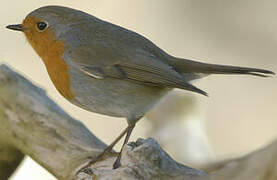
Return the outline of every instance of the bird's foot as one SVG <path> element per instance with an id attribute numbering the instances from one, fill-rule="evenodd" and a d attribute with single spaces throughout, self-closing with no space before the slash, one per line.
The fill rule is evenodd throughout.
<path id="1" fill-rule="evenodd" d="M 103 160 L 104 160 L 107 155 L 110 155 L 114 156 L 119 154 L 115 152 L 110 152 L 110 150 L 104 150 L 104 151 L 99 154 L 99 155 L 94 158 L 93 158 L 84 166 L 78 171 L 78 173 L 80 172 L 84 172 L 88 174 L 92 174 L 91 169 L 90 167 L 97 162 L 99 162 Z"/>

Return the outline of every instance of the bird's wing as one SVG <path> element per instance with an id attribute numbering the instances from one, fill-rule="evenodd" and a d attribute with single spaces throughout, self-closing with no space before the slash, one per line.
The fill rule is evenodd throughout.
<path id="1" fill-rule="evenodd" d="M 142 52 L 134 52 L 133 57 L 131 58 L 121 56 L 117 54 L 110 49 L 97 49 L 97 47 L 91 48 L 87 48 L 81 47 L 67 53 L 67 57 L 72 61 L 74 66 L 75 66 L 88 75 L 94 78 L 101 79 L 108 78 L 114 78 L 131 81 L 135 83 L 148 85 L 149 86 L 167 87 L 184 89 L 202 94 L 207 96 L 207 93 L 197 88 L 184 80 L 184 78 L 169 65 L 161 61 L 150 55 L 146 55 Z"/>

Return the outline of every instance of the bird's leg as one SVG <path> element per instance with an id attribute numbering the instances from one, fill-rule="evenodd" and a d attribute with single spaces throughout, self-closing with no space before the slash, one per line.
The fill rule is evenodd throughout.
<path id="1" fill-rule="evenodd" d="M 141 118 L 137 118 L 134 120 L 127 120 L 128 124 L 128 127 L 121 132 L 121 133 L 109 146 L 105 148 L 103 152 L 101 153 L 95 158 L 90 161 L 89 162 L 89 163 L 78 171 L 78 172 L 86 170 L 88 170 L 87 168 L 96 162 L 102 160 L 107 153 L 111 151 L 115 144 L 127 133 L 126 137 L 125 138 L 124 142 L 121 148 L 119 155 L 118 155 L 116 160 L 113 165 L 113 169 L 115 169 L 119 167 L 120 166 L 120 162 L 122 150 L 125 144 L 127 144 L 133 129 L 134 129 L 136 122 Z"/>
<path id="2" fill-rule="evenodd" d="M 119 155 L 118 155 L 116 160 L 113 165 L 113 169 L 115 169 L 119 167 L 120 165 L 121 156 L 123 148 L 128 142 L 128 141 L 133 130 L 135 126 L 135 123 L 131 123 L 133 124 L 129 124 L 126 137 L 125 138 L 124 142 L 121 148 Z"/>
<path id="3" fill-rule="evenodd" d="M 105 155 L 112 150 L 112 149 L 115 145 L 128 131 L 129 129 L 129 125 L 125 130 L 124 128 L 124 132 L 123 130 L 120 135 L 108 146 L 104 149 L 104 151 L 100 153 L 97 157 L 92 159 L 92 160 L 88 162 L 89 163 L 80 170 L 87 168 L 96 162 L 102 160 Z"/>

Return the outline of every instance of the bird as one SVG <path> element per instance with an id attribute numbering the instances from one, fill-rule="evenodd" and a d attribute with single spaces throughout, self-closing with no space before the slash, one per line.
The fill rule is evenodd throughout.
<path id="1" fill-rule="evenodd" d="M 27 40 L 34 50 L 40 56 L 55 87 L 61 95 L 71 103 L 88 111 L 114 117 L 126 118 L 128 126 L 120 134 L 105 150 L 95 158 L 90 161 L 89 165 L 100 160 L 113 149 L 114 145 L 125 135 L 125 139 L 120 151 L 113 165 L 114 169 L 120 167 L 120 163 L 122 148 L 127 144 L 131 134 L 137 122 L 171 90 L 175 88 L 189 91 L 208 96 L 206 92 L 192 85 L 192 80 L 199 79 L 208 75 L 215 74 L 240 74 L 267 77 L 274 74 L 274 72 L 263 69 L 212 64 L 172 56 L 157 46 L 151 41 L 138 33 L 100 19 L 85 12 L 67 7 L 53 5 L 41 7 L 31 12 L 26 16 L 21 24 L 16 24 L 5 26 L 9 29 L 23 32 Z"/>

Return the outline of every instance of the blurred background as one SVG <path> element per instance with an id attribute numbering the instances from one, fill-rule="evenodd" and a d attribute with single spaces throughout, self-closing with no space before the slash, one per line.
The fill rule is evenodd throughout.
<path id="1" fill-rule="evenodd" d="M 83 10 L 100 18 L 138 32 L 148 38 L 171 55 L 205 62 L 255 67 L 268 69 L 277 72 L 277 25 L 276 21 L 277 11 L 277 2 L 272 0 L 246 0 L 242 1 L 234 0 L 177 0 L 173 1 L 147 0 L 130 1 L 126 0 L 82 0 L 78 1 L 58 0 L 10 0 L 3 1 L 0 7 L 0 61 L 9 65 L 22 74 L 37 85 L 47 90 L 48 95 L 72 116 L 86 124 L 89 129 L 102 140 L 108 144 L 116 137 L 126 125 L 125 120 L 91 113 L 81 109 L 67 102 L 56 90 L 49 78 L 42 62 L 27 42 L 22 33 L 9 31 L 4 27 L 9 24 L 20 23 L 30 11 L 45 5 L 61 5 Z M 178 90 L 173 91 L 137 125 L 132 136 L 132 141 L 140 137 L 155 137 L 159 142 L 174 159 L 178 161 L 194 167 L 200 167 L 208 163 L 227 158 L 237 157 L 262 147 L 277 137 L 276 129 L 277 125 L 277 77 L 269 78 L 262 78 L 247 76 L 230 76 L 214 75 L 195 82 L 197 86 L 209 93 L 210 98 Z M 52 180 L 56 179 L 30 159 L 26 158 L 24 162 L 12 179 L 15 180 L 28 179 Z M 116 146 L 117 151 L 121 144 Z"/>

